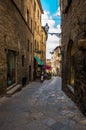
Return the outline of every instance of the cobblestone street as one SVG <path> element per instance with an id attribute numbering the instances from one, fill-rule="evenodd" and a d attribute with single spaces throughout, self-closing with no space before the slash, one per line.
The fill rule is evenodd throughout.
<path id="1" fill-rule="evenodd" d="M 86 130 L 86 119 L 78 109 L 74 103 L 67 97 L 63 91 L 61 91 L 61 78 L 57 77 L 53 77 L 53 78 L 49 80 L 45 80 L 42 84 L 38 81 L 30 83 L 19 92 L 10 97 L 9 97 L 3 96 L 5 97 L 0 98 L 0 130 Z"/>

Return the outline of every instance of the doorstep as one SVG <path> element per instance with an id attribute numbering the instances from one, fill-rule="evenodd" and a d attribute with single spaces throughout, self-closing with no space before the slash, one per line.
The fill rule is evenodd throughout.
<path id="1" fill-rule="evenodd" d="M 17 84 L 15 85 L 10 89 L 7 90 L 6 95 L 10 95 L 10 96 L 19 91 L 22 89 L 22 85 L 21 84 Z"/>

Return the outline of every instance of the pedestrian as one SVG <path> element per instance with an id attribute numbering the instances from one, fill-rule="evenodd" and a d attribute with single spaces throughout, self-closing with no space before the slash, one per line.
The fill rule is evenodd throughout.
<path id="1" fill-rule="evenodd" d="M 42 83 L 44 80 L 44 76 L 42 72 L 40 79 Z"/>

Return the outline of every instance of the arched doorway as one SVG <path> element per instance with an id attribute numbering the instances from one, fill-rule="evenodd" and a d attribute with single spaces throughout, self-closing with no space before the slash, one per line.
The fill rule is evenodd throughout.
<path id="1" fill-rule="evenodd" d="M 74 87 L 75 81 L 75 66 L 74 62 L 75 58 L 75 51 L 74 44 L 72 40 L 70 40 L 68 44 L 67 55 L 67 59 L 68 73 L 67 77 L 68 81 L 67 79 L 67 84 L 72 85 L 70 86 Z"/>

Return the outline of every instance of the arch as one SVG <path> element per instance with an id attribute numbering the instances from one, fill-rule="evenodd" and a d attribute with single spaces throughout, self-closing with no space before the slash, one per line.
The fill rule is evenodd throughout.
<path id="1" fill-rule="evenodd" d="M 67 48 L 67 71 L 68 69 L 67 78 L 67 84 L 68 84 L 74 87 L 75 81 L 75 63 L 74 65 L 75 57 L 75 49 L 73 40 L 69 40 Z"/>

